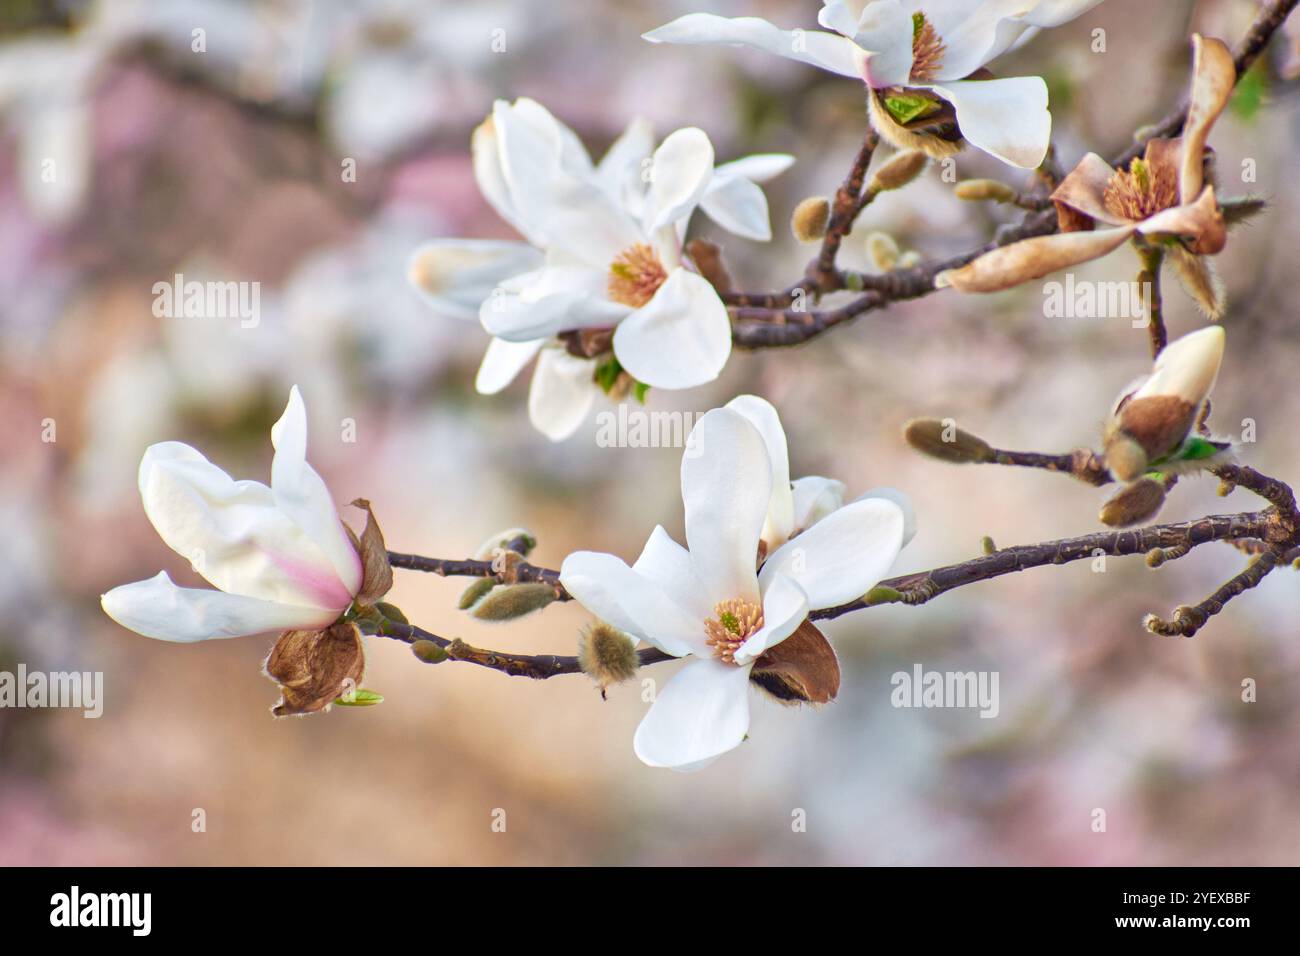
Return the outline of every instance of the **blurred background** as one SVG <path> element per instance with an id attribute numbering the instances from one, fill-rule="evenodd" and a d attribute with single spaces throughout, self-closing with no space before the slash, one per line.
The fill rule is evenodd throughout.
<path id="1" fill-rule="evenodd" d="M 103 671 L 105 711 L 0 709 L 0 864 L 1295 864 L 1300 846 L 1300 603 L 1293 571 L 1277 571 L 1188 642 L 1147 635 L 1140 618 L 1203 598 L 1246 560 L 1227 546 L 1207 546 L 1156 572 L 1136 558 L 1037 570 L 958 590 L 922 608 L 877 608 L 827 625 L 845 671 L 838 703 L 795 711 L 756 697 L 749 741 L 702 773 L 683 775 L 641 766 L 630 741 L 645 707 L 636 684 L 613 689 L 606 703 L 582 676 L 533 683 L 463 664 L 420 666 L 401 643 L 369 638 L 367 682 L 386 703 L 296 720 L 270 717 L 278 691 L 259 671 L 273 636 L 175 646 L 123 631 L 99 611 L 100 592 L 165 568 L 182 584 L 198 579 L 156 536 L 141 510 L 134 477 L 144 447 L 168 438 L 190 442 L 235 476 L 269 480 L 269 428 L 296 382 L 310 410 L 310 458 L 340 501 L 369 497 L 395 550 L 462 558 L 496 530 L 523 523 L 541 539 L 533 559 L 551 567 L 580 547 L 635 557 L 656 522 L 680 537 L 679 450 L 598 448 L 594 417 L 569 442 L 553 446 L 526 421 L 526 374 L 502 396 L 477 397 L 471 383 L 487 337 L 475 324 L 435 315 L 406 284 L 406 257 L 429 236 L 511 237 L 473 184 L 468 136 L 498 97 L 534 96 L 574 127 L 597 156 L 635 114 L 651 118 L 660 137 L 682 125 L 706 129 L 721 161 L 764 150 L 795 153 L 799 163 L 767 187 L 776 238 L 768 246 L 725 236 L 697 215 L 695 233 L 720 239 L 739 287 L 761 292 L 794 282 L 812 252 L 789 236 L 788 217 L 801 197 L 834 192 L 864 132 L 863 93 L 854 82 L 756 52 L 648 45 L 638 34 L 695 8 L 815 28 L 816 0 L 704 2 L 346 0 L 0 0 L 0 621 L 0 669 Z M 773 400 L 790 434 L 792 473 L 837 476 L 854 492 L 888 483 L 912 495 L 921 528 L 896 573 L 972 558 L 985 534 L 1005 546 L 1097 531 L 1103 491 L 1045 473 L 955 467 L 915 456 L 899 438 L 907 418 L 948 415 L 1000 446 L 1053 452 L 1094 443 L 1115 392 L 1148 367 L 1146 333 L 1123 319 L 1044 319 L 1040 285 L 991 298 L 940 294 L 867 316 L 797 349 L 735 354 L 720 382 L 685 393 L 650 392 L 650 409 L 702 412 L 748 390 Z M 1287 480 L 1300 480 L 1294 251 L 1300 238 L 1295 29 L 1275 42 L 1212 135 L 1225 195 L 1264 193 L 1274 205 L 1217 258 L 1230 295 L 1228 352 L 1210 424 L 1229 437 L 1256 422 L 1246 461 Z M 1000 75 L 1043 74 L 1051 87 L 1056 143 L 1067 169 L 1088 149 L 1112 155 L 1184 95 L 1192 29 L 1236 42 L 1258 9 L 1254 0 L 1112 0 L 992 64 Z M 949 256 L 983 242 L 1007 213 L 958 201 L 936 170 L 872 205 L 845 246 L 843 264 L 869 269 L 864 237 L 880 229 L 927 256 Z M 587 614 L 567 604 L 507 627 L 481 624 L 454 610 L 463 582 L 400 571 L 391 599 L 421 626 L 480 646 L 571 654 Z M 892 708 L 890 676 L 919 662 L 927 669 L 998 671 L 1001 714 Z M 191 278 L 261 282 L 261 322 L 154 317 L 152 285 L 180 272 Z M 1206 478 L 1181 482 L 1162 520 L 1259 507 L 1244 490 L 1222 501 Z M 1136 263 L 1126 249 L 1077 272 L 1080 278 L 1131 280 Z M 1174 336 L 1204 321 L 1171 279 L 1165 304 Z M 967 150 L 956 171 L 1024 185 L 1024 175 Z M 1258 702 L 1241 702 L 1244 679 L 1257 682 Z"/>

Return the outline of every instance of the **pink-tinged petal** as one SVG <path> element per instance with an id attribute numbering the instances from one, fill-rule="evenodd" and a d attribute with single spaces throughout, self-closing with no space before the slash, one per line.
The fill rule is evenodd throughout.
<path id="1" fill-rule="evenodd" d="M 116 587 L 101 597 L 101 604 L 105 612 L 120 625 L 148 637 L 175 642 L 193 642 L 290 629 L 315 629 L 327 626 L 339 617 L 338 610 L 290 605 L 212 590 L 179 588 L 164 571 L 153 578 Z"/>
<path id="2" fill-rule="evenodd" d="M 766 589 L 779 575 L 787 575 L 795 580 L 807 595 L 808 605 L 814 609 L 833 607 L 859 598 L 886 575 L 901 549 L 906 525 L 906 515 L 896 503 L 882 498 L 870 498 L 845 505 L 788 542 L 769 557 L 760 574 L 760 581 Z"/>
<path id="3" fill-rule="evenodd" d="M 1132 225 L 1091 231 L 1072 232 L 1032 238 L 1009 244 L 977 258 L 961 268 L 940 273 L 934 281 L 937 288 L 952 287 L 967 293 L 983 293 L 1004 290 L 1062 269 L 1104 256 L 1125 242 L 1137 230 Z"/>
<path id="4" fill-rule="evenodd" d="M 671 768 L 683 771 L 697 769 L 742 743 L 749 726 L 748 685 L 749 667 L 727 664 L 715 659 L 703 658 L 686 663 L 659 691 L 653 704 L 636 731 L 633 744 L 636 755 L 649 766 Z"/>
<path id="5" fill-rule="evenodd" d="M 751 664 L 767 650 L 779 644 L 795 632 L 807 617 L 809 609 L 808 597 L 792 577 L 776 573 L 763 586 L 763 603 L 764 625 L 733 654 L 737 665 Z"/>
<path id="6" fill-rule="evenodd" d="M 756 567 L 759 541 L 771 498 L 771 468 L 762 436 L 747 419 L 731 409 L 721 408 L 708 411 L 693 428 L 682 460 L 681 475 L 687 543 L 696 572 L 711 603 L 733 599 L 756 603 L 759 597 Z"/>
<path id="7" fill-rule="evenodd" d="M 613 339 L 614 352 L 623 368 L 639 381 L 657 388 L 680 389 L 694 387 L 716 379 L 729 359 L 732 343 L 730 320 L 726 309 L 713 286 L 701 276 L 681 267 L 671 272 L 650 301 L 623 320 L 616 328 Z"/>
<path id="8" fill-rule="evenodd" d="M 356 594 L 362 583 L 362 565 L 354 545 L 342 522 L 332 496 L 321 477 L 306 461 L 307 428 L 305 407 L 297 386 L 293 386 L 287 406 L 281 418 L 272 428 L 271 438 L 275 451 L 272 467 L 272 490 L 278 508 L 291 519 L 325 556 L 348 594 Z M 306 563 L 311 559 L 292 548 L 271 549 Z"/>
<path id="9" fill-rule="evenodd" d="M 912 13 L 895 0 L 880 0 L 865 6 L 855 27 L 849 34 L 858 50 L 859 69 L 862 76 L 871 87 L 878 88 L 906 85 L 909 81 L 913 60 L 913 26 Z"/>
<path id="10" fill-rule="evenodd" d="M 704 618 L 698 615 L 698 610 L 682 607 L 661 584 L 612 555 L 594 552 L 576 552 L 567 556 L 561 568 L 561 582 L 569 593 L 591 613 L 612 625 L 674 656 L 710 652 L 705 642 Z"/>
<path id="11" fill-rule="evenodd" d="M 1200 195 L 1203 184 L 1204 150 L 1211 128 L 1230 100 L 1236 81 L 1235 64 L 1231 53 L 1222 41 L 1195 34 L 1193 38 L 1193 72 L 1188 117 L 1182 133 L 1183 149 L 1180 181 L 1180 202 L 1188 205 Z"/>
<path id="12" fill-rule="evenodd" d="M 343 594 L 347 590 L 340 581 L 336 588 L 319 586 L 319 580 L 338 577 L 333 566 L 319 546 L 280 508 L 271 489 L 256 481 L 235 481 L 196 450 L 177 441 L 151 445 L 142 458 L 138 479 L 144 511 L 163 541 L 184 558 L 208 581 L 223 591 L 285 604 L 316 605 L 324 592 Z M 284 571 L 284 562 L 291 561 L 299 568 L 311 568 L 314 581 L 304 587 L 304 575 Z M 349 597 L 336 604 L 341 611 L 350 601 Z"/>
<path id="13" fill-rule="evenodd" d="M 807 63 L 845 76 L 858 77 L 859 73 L 854 57 L 855 46 L 849 39 L 835 34 L 812 30 L 782 30 L 767 21 L 754 17 L 728 18 L 695 12 L 642 35 L 649 43 L 698 44 L 722 44 L 748 47 Z"/>
<path id="14" fill-rule="evenodd" d="M 1127 220 L 1119 218 L 1106 209 L 1104 199 L 1105 191 L 1116 172 L 1099 154 L 1089 152 L 1061 182 L 1051 196 L 1053 202 L 1064 204 L 1099 222 L 1115 226 L 1128 224 Z"/>
<path id="15" fill-rule="evenodd" d="M 1174 207 L 1164 210 L 1139 224 L 1137 229 L 1147 235 L 1173 235 L 1190 239 L 1192 252 L 1203 255 L 1217 254 L 1226 243 L 1226 225 L 1212 186 L 1206 186 L 1194 203 Z"/>
<path id="16" fill-rule="evenodd" d="M 789 456 L 786 436 L 777 411 L 769 402 L 756 396 L 742 395 L 727 403 L 726 407 L 741 414 L 758 430 L 764 441 L 771 466 L 772 494 L 761 538 L 767 543 L 769 552 L 780 546 L 794 532 L 793 495 L 789 474 Z"/>

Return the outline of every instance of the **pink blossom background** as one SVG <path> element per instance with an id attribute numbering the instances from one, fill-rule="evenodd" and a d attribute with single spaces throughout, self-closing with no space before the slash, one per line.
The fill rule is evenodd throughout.
<path id="1" fill-rule="evenodd" d="M 195 576 L 154 534 L 139 506 L 135 467 L 149 442 L 184 439 L 239 477 L 269 478 L 269 428 L 296 382 L 310 411 L 310 457 L 340 501 L 369 497 L 394 549 L 460 558 L 497 529 L 523 523 L 540 538 L 536 561 L 554 566 L 578 547 L 633 557 L 656 522 L 681 535 L 677 450 L 598 448 L 594 419 L 565 445 L 551 445 L 526 423 L 524 382 L 492 399 L 474 395 L 471 380 L 487 338 L 476 326 L 431 314 L 404 280 L 409 251 L 428 236 L 510 236 L 473 186 L 467 137 L 497 97 L 536 96 L 600 152 L 634 115 L 708 131 L 722 160 L 767 150 L 796 153 L 798 165 L 768 187 L 776 239 L 768 246 L 722 237 L 738 283 L 754 291 L 787 286 L 810 256 L 784 225 L 801 197 L 834 191 L 864 131 L 862 92 L 853 82 L 752 52 L 648 45 L 638 34 L 694 7 L 813 28 L 816 2 L 302 2 L 41 3 L 0 13 L 0 517 L 0 668 L 104 671 L 104 717 L 67 710 L 0 710 L 0 864 L 1295 864 L 1300 843 L 1300 609 L 1294 572 L 1279 570 L 1188 642 L 1147 635 L 1140 617 L 1201 598 L 1243 565 L 1240 553 L 1212 545 L 1155 572 L 1135 558 L 1038 570 L 952 592 L 923 608 L 876 608 L 828 626 L 845 672 L 839 701 L 822 709 L 790 709 L 756 699 L 750 740 L 706 771 L 687 776 L 641 766 L 630 742 L 645 705 L 635 684 L 600 694 L 580 676 L 533 683 L 462 664 L 420 666 L 400 643 L 370 639 L 367 682 L 386 702 L 302 720 L 272 720 L 275 687 L 259 674 L 270 636 L 181 647 L 124 632 L 99 611 L 98 594 L 166 567 L 180 582 Z M 650 409 L 701 412 L 749 390 L 775 402 L 790 434 L 793 473 L 838 476 L 854 491 L 888 483 L 912 494 L 921 530 L 897 563 L 899 573 L 974 557 L 985 534 L 1004 546 L 1096 531 L 1102 492 L 1050 474 L 949 466 L 908 452 L 899 431 L 915 415 L 951 416 L 1001 446 L 1054 452 L 1094 442 L 1115 391 L 1145 369 L 1145 334 L 1122 319 L 1044 319 L 1040 284 L 992 298 L 936 295 L 863 318 L 796 350 L 736 354 L 719 383 L 685 393 L 650 393 Z M 1213 133 L 1224 194 L 1264 193 L 1274 207 L 1218 257 L 1232 303 L 1213 424 L 1228 436 L 1255 420 L 1249 463 L 1300 480 L 1296 389 L 1297 106 L 1287 37 L 1252 84 L 1264 103 L 1238 102 Z M 1061 158 L 1114 153 L 1183 95 L 1191 29 L 1236 41 L 1256 11 L 1254 0 L 1112 1 L 995 63 L 999 73 L 1048 79 Z M 950 255 L 987 240 L 1004 211 L 960 203 L 936 171 L 872 206 L 845 245 L 844 263 L 866 268 L 865 235 L 880 229 L 927 256 Z M 391 599 L 426 629 L 518 652 L 572 653 L 586 613 L 561 605 L 512 626 L 486 626 L 454 610 L 463 582 L 401 572 Z M 1001 714 L 892 708 L 890 676 L 913 667 L 999 672 Z M 151 286 L 174 275 L 261 283 L 261 323 L 154 318 Z M 1212 479 L 1180 483 L 1163 520 L 1258 507 L 1246 491 L 1218 500 Z M 1131 280 L 1136 265 L 1124 250 L 1077 273 L 1080 279 Z M 1190 300 L 1171 287 L 1166 305 L 1174 335 L 1202 325 Z M 1024 177 L 970 150 L 956 160 L 959 176 Z M 358 182 L 340 181 L 342 159 L 356 159 Z M 1244 679 L 1257 682 L 1258 702 L 1242 703 Z M 191 51 L 194 28 L 206 30 L 206 53 Z M 1249 159 L 1259 181 L 1238 182 Z"/>

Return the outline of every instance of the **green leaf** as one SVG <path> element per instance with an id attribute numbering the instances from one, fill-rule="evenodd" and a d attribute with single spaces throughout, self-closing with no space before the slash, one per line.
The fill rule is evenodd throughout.
<path id="1" fill-rule="evenodd" d="M 1263 104 L 1267 94 L 1268 80 L 1265 71 L 1257 67 L 1249 70 L 1240 78 L 1230 101 L 1229 106 L 1233 113 L 1243 120 L 1250 121 L 1256 116 Z"/>
<path id="2" fill-rule="evenodd" d="M 886 108 L 894 119 L 901 125 L 905 125 L 917 119 L 931 114 L 940 108 L 938 101 L 926 95 L 907 93 L 887 94 L 884 99 Z"/>
<path id="3" fill-rule="evenodd" d="M 621 365 L 616 358 L 612 357 L 597 365 L 594 375 L 594 382 L 607 394 L 612 390 L 623 370 Z"/>
<path id="4" fill-rule="evenodd" d="M 341 706 L 372 706 L 382 703 L 385 699 L 381 694 L 364 688 L 359 688 L 347 696 L 337 698 L 334 703 Z"/>
<path id="5" fill-rule="evenodd" d="M 634 391 L 634 396 L 637 402 L 641 404 L 645 403 L 646 396 L 651 387 L 650 385 L 639 381 L 635 384 Z"/>
<path id="6" fill-rule="evenodd" d="M 1199 436 L 1190 436 L 1181 447 L 1176 456 L 1178 460 L 1197 461 L 1211 458 L 1223 451 L 1226 446 L 1222 443 L 1217 443 Z"/>

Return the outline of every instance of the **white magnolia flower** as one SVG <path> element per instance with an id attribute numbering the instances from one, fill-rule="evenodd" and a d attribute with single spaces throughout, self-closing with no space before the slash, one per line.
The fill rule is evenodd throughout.
<path id="1" fill-rule="evenodd" d="M 275 452 L 270 487 L 252 480 L 234 480 L 190 446 L 177 442 L 162 442 L 146 449 L 139 470 L 139 486 L 146 514 L 166 544 L 189 561 L 217 590 L 180 588 L 163 571 L 153 578 L 113 588 L 100 599 L 105 612 L 121 625 L 146 636 L 168 641 L 191 642 L 280 630 L 312 630 L 330 626 L 346 611 L 363 586 L 363 563 L 323 481 L 305 459 L 307 434 L 305 409 L 297 387 L 292 388 L 285 412 L 270 433 Z"/>
<path id="2" fill-rule="evenodd" d="M 869 101 L 873 125 L 898 146 L 922 146 L 914 135 L 954 119 L 966 141 L 1015 167 L 1034 168 L 1042 162 L 1049 143 L 1051 123 L 1046 85 L 1040 77 L 975 79 L 971 76 L 1037 28 L 1060 25 L 1098 4 L 1096 0 L 827 0 L 819 15 L 819 23 L 831 32 L 781 29 L 757 17 L 726 18 L 710 14 L 689 14 L 644 35 L 648 41 L 684 44 L 726 44 L 752 47 L 865 81 L 872 91 Z"/>
<path id="3" fill-rule="evenodd" d="M 726 310 L 712 286 L 683 260 L 680 240 L 697 205 L 726 229 L 751 238 L 770 239 L 767 202 L 758 184 L 788 168 L 793 158 L 776 154 L 752 156 L 714 168 L 713 148 L 704 132 L 690 127 L 673 133 L 655 150 L 649 124 L 635 120 L 596 165 L 574 133 L 533 100 L 521 99 L 512 104 L 501 101 L 471 140 L 475 174 L 484 197 L 526 242 L 444 239 L 423 245 L 412 258 L 411 281 L 440 312 L 479 319 L 493 337 L 475 383 L 480 394 L 496 394 L 537 357 L 528 409 L 534 425 L 554 441 L 566 438 L 579 427 L 600 392 L 629 377 L 657 388 L 687 388 L 715 379 L 731 354 L 730 325 Z"/>
<path id="4" fill-rule="evenodd" d="M 688 551 L 657 526 L 633 567 L 610 554 L 576 552 L 564 560 L 560 581 L 593 614 L 669 654 L 691 660 L 663 687 L 637 731 L 633 748 L 645 764 L 695 770 L 740 744 L 749 726 L 748 687 L 750 672 L 764 653 L 792 635 L 812 610 L 840 605 L 862 596 L 885 575 L 911 533 L 910 507 L 898 492 L 882 492 L 842 506 L 843 484 L 818 477 L 789 482 L 785 436 L 775 409 L 762 399 L 746 395 L 703 416 L 693 430 L 680 469 Z"/>

